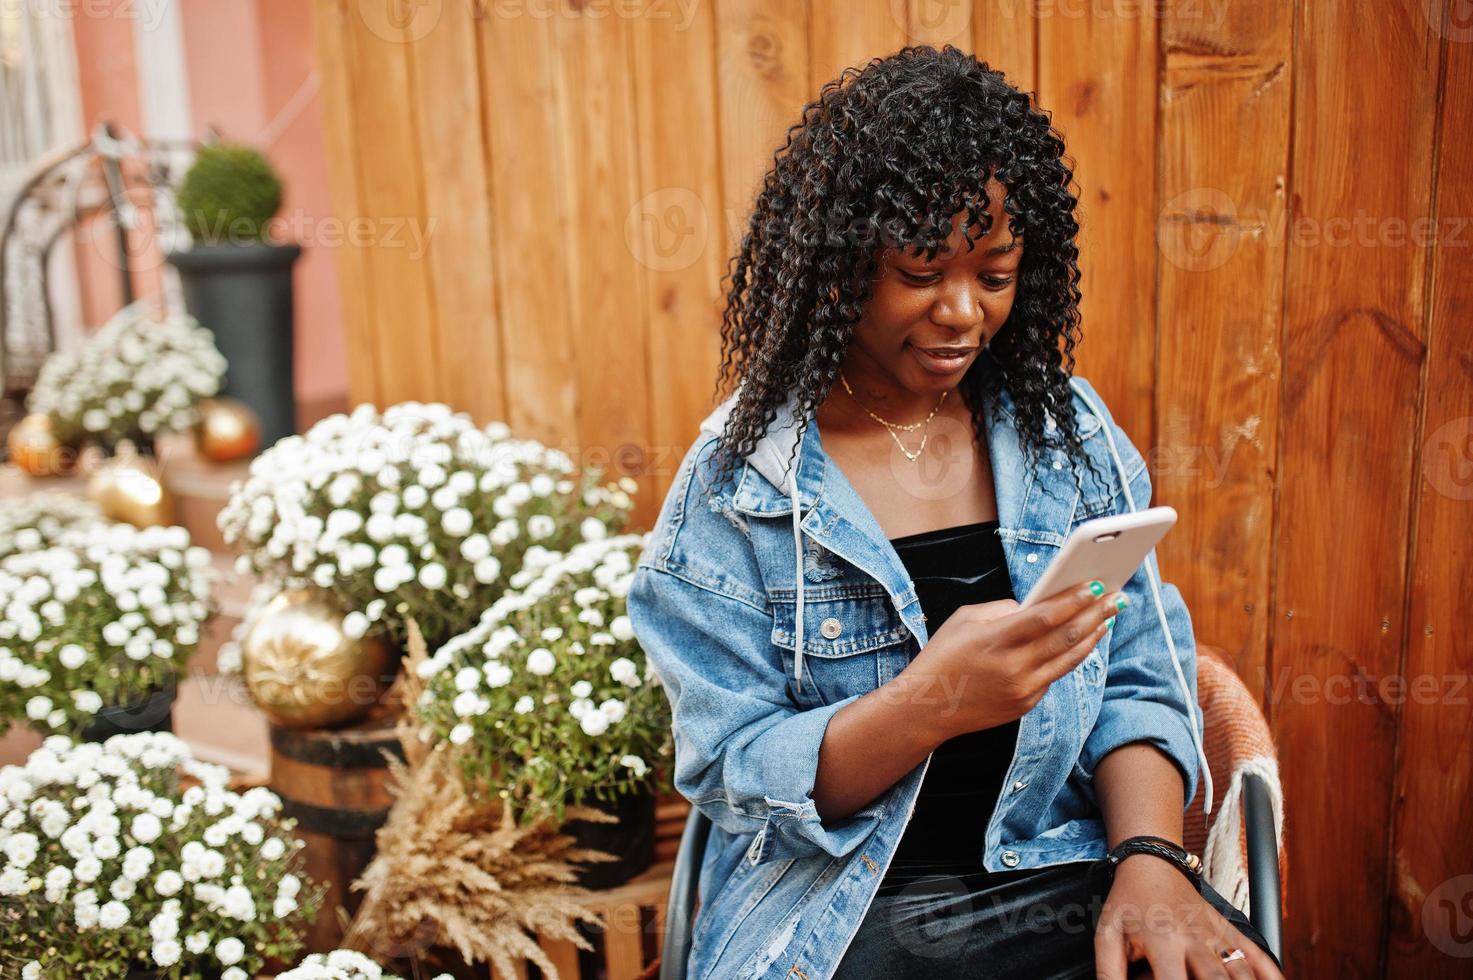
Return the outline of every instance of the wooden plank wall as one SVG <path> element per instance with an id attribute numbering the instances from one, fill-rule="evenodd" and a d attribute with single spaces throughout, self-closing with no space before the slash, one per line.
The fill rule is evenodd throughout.
<path id="1" fill-rule="evenodd" d="M 1473 227 L 1473 25 L 1462 0 L 1080 0 L 708 0 L 681 4 L 451 0 L 405 5 L 313 0 L 335 208 L 371 231 L 339 251 L 354 401 L 442 400 L 640 482 L 639 523 L 647 527 L 713 395 L 724 273 L 762 176 L 804 103 L 841 70 L 910 43 L 958 44 L 1000 68 L 1050 112 L 1071 148 L 1080 199 L 1085 334 L 1077 371 L 1094 382 L 1151 463 L 1158 501 L 1176 505 L 1184 519 L 1162 548 L 1162 566 L 1188 597 L 1198 638 L 1227 649 L 1269 716 L 1283 756 L 1290 872 L 1287 936 L 1290 977 L 1468 976 L 1473 872 L 1473 650 L 1464 621 L 1473 593 Z"/>

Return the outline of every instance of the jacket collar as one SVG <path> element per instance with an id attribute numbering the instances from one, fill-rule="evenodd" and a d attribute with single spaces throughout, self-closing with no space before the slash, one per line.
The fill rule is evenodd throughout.
<path id="1" fill-rule="evenodd" d="M 1002 411 L 986 416 L 990 464 L 994 475 L 999 528 L 1016 595 L 1024 596 L 1047 563 L 1025 561 L 1021 554 L 1030 545 L 1062 545 L 1078 501 L 1077 493 L 1053 466 L 1058 451 L 1043 454 L 1035 466 L 1029 467 L 1016 427 L 1015 407 L 1010 392 L 1003 388 L 997 397 Z M 922 643 L 926 640 L 924 623 L 919 619 L 917 596 L 888 537 L 850 482 L 824 452 L 818 419 L 809 412 L 806 430 L 801 435 L 798 488 L 803 533 L 881 581 Z M 790 393 L 754 450 L 747 457 L 734 493 L 733 506 L 745 514 L 768 517 L 792 514 L 788 479 L 789 457 L 801 434 L 796 417 L 797 393 Z M 702 432 L 720 435 L 741 391 L 739 387 L 701 422 Z M 1075 397 L 1074 406 L 1080 439 L 1090 438 L 1103 423 Z M 1060 505 L 1059 493 L 1070 493 L 1074 502 Z"/>

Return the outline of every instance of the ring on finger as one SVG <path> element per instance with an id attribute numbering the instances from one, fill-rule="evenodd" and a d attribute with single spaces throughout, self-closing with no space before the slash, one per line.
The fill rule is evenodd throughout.
<path id="1" fill-rule="evenodd" d="M 1232 961 L 1246 959 L 1246 953 L 1240 948 L 1235 947 L 1219 951 L 1219 956 L 1223 962 L 1230 962 Z"/>

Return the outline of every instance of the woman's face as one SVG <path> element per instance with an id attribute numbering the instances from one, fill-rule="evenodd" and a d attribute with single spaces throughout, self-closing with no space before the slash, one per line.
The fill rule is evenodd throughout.
<path id="1" fill-rule="evenodd" d="M 952 235 L 931 262 L 921 253 L 886 248 L 869 300 L 857 325 L 843 371 L 852 385 L 862 384 L 872 397 L 896 407 L 930 407 L 942 391 L 956 388 L 983 348 L 1006 322 L 1015 300 L 1023 243 L 1011 233 L 1002 204 L 1004 189 L 994 178 L 987 185 L 993 224 L 988 234 L 966 246 L 963 230 L 965 211 L 952 216 Z"/>

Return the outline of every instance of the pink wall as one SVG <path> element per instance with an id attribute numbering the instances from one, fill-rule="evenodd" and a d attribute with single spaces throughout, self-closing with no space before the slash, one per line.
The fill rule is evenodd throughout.
<path id="1" fill-rule="evenodd" d="M 73 35 L 80 91 L 79 95 L 84 135 L 89 135 L 96 122 L 106 118 L 136 133 L 141 126 L 141 111 L 136 82 L 132 20 L 122 16 L 78 16 L 73 19 Z M 98 325 L 121 306 L 120 276 L 109 219 L 91 219 L 77 229 L 75 254 L 82 318 L 87 325 Z M 146 271 L 132 277 L 138 294 L 152 294 L 157 290 L 157 273 Z M 150 250 L 146 247 L 129 249 L 135 256 Z M 142 268 L 149 269 L 153 262 L 141 262 Z"/>
<path id="2" fill-rule="evenodd" d="M 296 269 L 296 392 L 308 419 L 345 400 L 347 385 L 346 358 L 332 236 L 322 234 L 330 211 L 309 7 L 299 0 L 172 0 L 180 9 L 191 121 L 197 138 L 211 125 L 228 138 L 255 145 L 268 155 L 284 179 L 285 197 L 281 214 L 287 234 L 305 247 Z M 74 25 L 84 122 L 89 128 L 99 117 L 115 118 L 137 133 L 142 125 L 132 34 L 136 4 L 119 5 L 117 17 L 75 17 Z M 117 307 L 116 273 L 108 266 L 84 255 L 83 277 L 84 313 L 90 323 L 98 323 Z"/>

